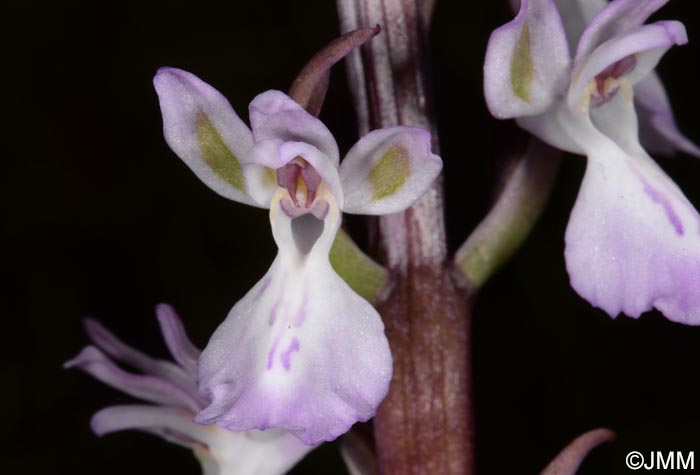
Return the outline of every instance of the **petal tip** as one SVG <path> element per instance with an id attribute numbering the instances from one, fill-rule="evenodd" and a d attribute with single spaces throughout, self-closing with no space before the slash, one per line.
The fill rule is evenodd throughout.
<path id="1" fill-rule="evenodd" d="M 296 103 L 293 99 L 283 92 L 275 89 L 271 89 L 263 92 L 254 97 L 249 106 L 249 111 L 255 111 L 264 115 L 268 115 L 287 110 L 301 109 L 301 106 Z"/>
<path id="2" fill-rule="evenodd" d="M 100 351 L 95 347 L 90 345 L 83 348 L 78 355 L 71 359 L 63 363 L 63 369 L 71 369 L 75 367 L 80 367 L 93 361 L 100 358 L 102 355 Z"/>
<path id="3" fill-rule="evenodd" d="M 89 335 L 92 330 L 101 327 L 100 323 L 95 319 L 89 316 L 81 319 L 81 322 L 85 330 Z"/>
<path id="4" fill-rule="evenodd" d="M 153 78 L 153 82 L 154 86 L 157 90 L 163 86 L 164 86 L 167 81 L 179 79 L 181 75 L 188 74 L 183 70 L 176 68 L 167 66 L 163 66 L 158 68 Z"/>
<path id="5" fill-rule="evenodd" d="M 82 323 L 84 330 L 88 336 L 91 341 L 95 342 L 100 339 L 100 335 L 104 335 L 105 333 L 109 333 L 107 329 L 98 321 L 91 317 L 86 317 L 82 319 Z"/>
<path id="6" fill-rule="evenodd" d="M 108 427 L 104 422 L 103 414 L 106 409 L 96 413 L 91 417 L 90 422 L 90 427 L 92 431 L 96 436 L 101 437 L 111 432 Z"/>
<path id="7" fill-rule="evenodd" d="M 176 313 L 173 306 L 164 302 L 156 304 L 155 311 L 158 320 L 162 322 L 171 320 L 176 317 Z"/>
<path id="8" fill-rule="evenodd" d="M 685 27 L 681 22 L 677 21 L 663 21 L 665 22 L 660 22 L 669 37 L 677 45 L 683 45 L 688 43 L 688 38 L 687 31 Z"/>

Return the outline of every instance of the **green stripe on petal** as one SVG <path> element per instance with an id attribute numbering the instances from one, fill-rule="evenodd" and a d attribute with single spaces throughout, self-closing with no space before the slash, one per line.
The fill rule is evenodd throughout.
<path id="1" fill-rule="evenodd" d="M 218 176 L 238 190 L 245 193 L 245 181 L 241 165 L 238 159 L 225 144 L 221 135 L 204 113 L 200 113 L 197 117 L 196 126 L 196 133 L 198 138 L 202 159 Z"/>
<path id="2" fill-rule="evenodd" d="M 268 167 L 264 167 L 263 174 L 263 185 L 269 188 L 277 186 L 277 177 L 276 170 Z"/>
<path id="3" fill-rule="evenodd" d="M 375 201 L 383 199 L 396 193 L 405 183 L 411 174 L 409 154 L 408 150 L 397 145 L 390 148 L 383 154 L 369 174 L 370 183 L 373 190 L 373 197 Z"/>
<path id="4" fill-rule="evenodd" d="M 525 22 L 517 42 L 514 49 L 511 61 L 511 82 L 512 88 L 516 96 L 526 102 L 530 101 L 531 90 L 533 81 L 535 76 L 532 62 L 530 46 L 530 36 L 527 22 Z"/>

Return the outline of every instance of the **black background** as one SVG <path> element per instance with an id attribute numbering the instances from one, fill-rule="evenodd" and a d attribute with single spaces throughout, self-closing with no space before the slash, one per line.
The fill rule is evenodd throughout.
<path id="1" fill-rule="evenodd" d="M 176 66 L 195 73 L 224 93 L 242 117 L 255 94 L 271 88 L 286 90 L 299 69 L 315 51 L 339 33 L 331 0 L 227 2 L 105 1 L 22 2 L 14 0 L 4 2 L 4 107 L 3 240 L 9 279 L 2 333 L 2 473 L 107 474 L 199 473 L 197 463 L 189 452 L 142 433 L 126 432 L 100 439 L 90 434 L 88 417 L 101 407 L 131 399 L 77 371 L 62 371 L 61 364 L 87 343 L 79 319 L 93 315 L 135 347 L 166 357 L 152 309 L 159 301 L 171 302 L 180 313 L 195 343 L 202 345 L 236 300 L 260 278 L 276 253 L 265 212 L 227 201 L 203 186 L 167 147 L 162 136 L 160 115 L 151 79 L 158 66 Z M 619 433 L 619 442 L 595 452 L 579 473 L 627 473 L 623 456 L 630 450 L 695 450 L 700 465 L 700 329 L 670 323 L 655 311 L 635 320 L 623 317 L 613 320 L 578 297 L 569 287 L 563 259 L 563 232 L 585 166 L 581 157 L 565 157 L 560 179 L 540 224 L 519 254 L 484 289 L 475 310 L 474 337 L 478 469 L 481 474 L 537 474 L 568 440 L 588 429 L 606 425 Z M 488 117 L 481 92 L 483 54 L 490 30 L 512 18 L 504 2 L 439 1 L 431 34 L 435 90 L 446 178 L 448 228 L 451 249 L 456 248 L 487 208 L 493 177 L 493 159 L 512 127 Z M 700 142 L 698 75 L 700 16 L 696 2 L 676 0 L 654 17 L 685 21 L 692 43 L 672 50 L 659 66 L 683 130 Z M 342 66 L 337 67 L 322 116 L 344 151 L 357 139 Z M 695 204 L 700 206 L 700 163 L 686 156 L 659 160 Z M 296 473 L 343 473 L 334 445 L 327 445 L 303 461 Z"/>

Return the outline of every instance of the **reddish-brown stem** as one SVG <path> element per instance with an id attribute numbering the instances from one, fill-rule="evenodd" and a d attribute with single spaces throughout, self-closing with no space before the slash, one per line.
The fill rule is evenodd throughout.
<path id="1" fill-rule="evenodd" d="M 382 475 L 426 475 L 430 474 L 465 475 L 473 473 L 473 434 L 467 327 L 470 307 L 447 272 L 425 266 L 412 267 L 402 276 L 390 297 L 379 309 L 385 321 L 394 360 L 394 373 L 389 394 L 380 407 L 375 420 L 375 434 L 378 464 Z"/>
<path id="2" fill-rule="evenodd" d="M 389 395 L 379 408 L 375 421 L 375 434 L 379 471 L 385 475 L 423 474 L 468 475 L 473 474 L 473 428 L 469 342 L 469 325 L 470 305 L 448 271 L 441 185 L 439 179 L 424 196 L 405 212 L 379 218 L 379 228 L 384 262 L 396 276 L 397 283 L 389 297 L 379 308 L 384 320 L 394 359 L 394 374 Z M 401 124 L 425 127 L 433 132 L 433 150 L 439 149 L 428 89 L 426 38 L 427 15 L 432 5 L 420 0 L 337 0 L 342 30 L 347 31 L 379 24 L 383 30 L 375 39 L 348 57 L 348 72 L 357 112 L 360 132 L 364 134 L 373 129 Z"/>
<path id="3" fill-rule="evenodd" d="M 300 72 L 290 88 L 289 95 L 292 98 L 313 115 L 318 116 L 324 101 L 329 82 L 331 67 L 346 56 L 353 49 L 368 41 L 378 33 L 380 29 L 376 24 L 371 28 L 359 29 L 345 33 L 340 37 L 333 40 L 313 56 Z"/>

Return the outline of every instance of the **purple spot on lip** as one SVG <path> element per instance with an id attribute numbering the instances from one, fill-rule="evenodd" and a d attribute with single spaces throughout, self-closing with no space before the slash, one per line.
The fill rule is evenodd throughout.
<path id="1" fill-rule="evenodd" d="M 275 322 L 279 305 L 280 305 L 280 301 L 278 300 L 271 309 L 268 321 L 269 326 L 273 326 Z"/>
<path id="2" fill-rule="evenodd" d="M 677 235 L 682 236 L 684 233 L 684 229 L 681 220 L 675 212 L 672 205 L 666 196 L 643 180 L 645 193 L 652 199 L 652 201 L 662 206 L 669 221 L 674 228 Z"/>
<path id="3" fill-rule="evenodd" d="M 280 335 L 278 334 L 275 338 L 271 346 L 270 350 L 268 354 L 268 359 L 267 370 L 271 370 L 273 366 L 274 356 L 278 345 L 280 340 Z"/>
<path id="4" fill-rule="evenodd" d="M 668 220 L 673 227 L 677 235 L 682 236 L 684 233 L 684 229 L 682 221 L 676 213 L 671 202 L 664 192 L 660 191 L 652 186 L 634 164 L 628 161 L 628 166 L 637 178 L 642 182 L 644 191 L 654 203 L 661 205 L 665 213 Z M 673 195 L 674 195 L 674 190 L 667 190 Z M 683 202 L 683 198 L 681 194 L 681 203 Z M 678 199 L 678 195 L 674 197 Z"/>
<path id="5" fill-rule="evenodd" d="M 291 368 L 291 356 L 294 351 L 298 352 L 300 349 L 300 344 L 299 340 L 295 337 L 292 341 L 287 349 L 280 355 L 280 359 L 286 371 L 289 371 Z"/>
<path id="6" fill-rule="evenodd" d="M 293 325 L 298 328 L 302 325 L 305 320 L 308 301 L 308 296 L 305 292 L 302 303 L 296 314 L 294 318 Z"/>
<path id="7" fill-rule="evenodd" d="M 256 295 L 255 299 L 259 298 L 265 293 L 269 286 L 271 282 L 271 278 L 269 276 L 263 283 L 260 289 Z"/>

